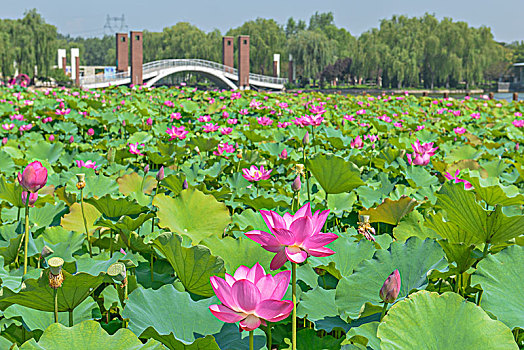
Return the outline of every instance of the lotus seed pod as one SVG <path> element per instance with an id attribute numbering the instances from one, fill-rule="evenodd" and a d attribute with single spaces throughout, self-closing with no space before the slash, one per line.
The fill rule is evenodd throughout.
<path id="1" fill-rule="evenodd" d="M 48 266 L 49 264 L 51 274 L 52 274 L 56 276 L 60 274 L 62 269 L 63 263 L 64 265 L 64 261 L 62 258 L 58 257 L 54 257 L 48 260 Z"/>
<path id="2" fill-rule="evenodd" d="M 369 215 L 361 215 L 359 216 L 360 222 L 365 223 L 369 223 L 370 217 Z"/>
<path id="3" fill-rule="evenodd" d="M 116 281 L 121 282 L 126 278 L 126 266 L 122 263 L 120 261 L 109 266 L 108 271 L 107 269 L 107 274 L 111 277 Z"/>
<path id="4" fill-rule="evenodd" d="M 161 181 L 165 178 L 165 176 L 164 167 L 162 166 L 158 172 L 156 176 L 156 180 L 160 182 Z"/>
<path id="5" fill-rule="evenodd" d="M 41 253 L 42 258 L 46 258 L 55 252 L 52 249 L 45 245 L 42 250 Z"/>

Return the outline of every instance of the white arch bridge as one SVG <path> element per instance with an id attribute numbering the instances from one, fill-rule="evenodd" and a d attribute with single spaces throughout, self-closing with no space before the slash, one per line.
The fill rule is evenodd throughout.
<path id="1" fill-rule="evenodd" d="M 168 59 L 143 64 L 143 80 L 145 85 L 150 87 L 161 79 L 172 74 L 183 72 L 198 72 L 217 84 L 218 86 L 235 90 L 238 89 L 238 70 L 215 62 L 198 59 Z M 129 72 L 121 72 L 110 76 L 98 75 L 80 77 L 80 86 L 87 88 L 101 88 L 111 86 L 126 85 L 131 83 L 131 77 Z M 267 76 L 249 73 L 249 85 L 257 88 L 277 90 L 282 90 L 288 79 Z"/>

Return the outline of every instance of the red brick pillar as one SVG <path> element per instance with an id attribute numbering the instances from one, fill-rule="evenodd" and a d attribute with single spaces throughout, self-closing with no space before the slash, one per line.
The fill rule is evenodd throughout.
<path id="1" fill-rule="evenodd" d="M 143 33 L 138 31 L 130 31 L 131 53 L 131 84 L 139 85 L 143 85 Z"/>
<path id="2" fill-rule="evenodd" d="M 249 84 L 250 62 L 250 53 L 249 36 L 242 35 L 238 37 L 238 85 L 240 89 L 249 89 Z"/>
<path id="3" fill-rule="evenodd" d="M 79 56 L 75 57 L 75 84 L 76 86 L 80 86 L 80 71 Z"/>
<path id="4" fill-rule="evenodd" d="M 129 44 L 128 37 L 127 33 L 116 33 L 116 72 L 128 72 L 129 64 Z"/>
<path id="5" fill-rule="evenodd" d="M 227 72 L 232 72 L 234 67 L 234 38 L 229 36 L 224 36 L 222 42 L 222 62 L 224 66 L 232 68 L 231 70 L 230 70 L 226 68 Z"/>
<path id="6" fill-rule="evenodd" d="M 66 67 L 67 63 L 65 55 L 63 58 L 62 56 L 62 66 L 64 74 L 68 73 L 67 72 Z"/>

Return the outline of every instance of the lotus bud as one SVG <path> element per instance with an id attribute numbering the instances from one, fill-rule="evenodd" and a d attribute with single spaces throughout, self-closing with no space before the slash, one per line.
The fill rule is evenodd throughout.
<path id="1" fill-rule="evenodd" d="M 287 159 L 288 155 L 288 153 L 286 149 L 285 149 L 281 152 L 280 157 L 280 158 L 284 160 Z"/>
<path id="2" fill-rule="evenodd" d="M 187 179 L 184 179 L 184 181 L 182 185 L 183 190 L 188 189 L 189 186 L 188 185 Z"/>
<path id="3" fill-rule="evenodd" d="M 53 135 L 49 135 L 49 141 L 53 142 L 55 140 L 55 136 Z"/>
<path id="4" fill-rule="evenodd" d="M 21 186 L 27 191 L 34 193 L 44 187 L 47 181 L 47 170 L 39 161 L 35 161 L 27 165 L 27 166 L 23 171 L 18 173 L 18 180 Z"/>
<path id="5" fill-rule="evenodd" d="M 150 168 L 149 164 L 147 164 L 144 168 L 144 174 L 147 174 L 149 172 Z"/>
<path id="6" fill-rule="evenodd" d="M 46 258 L 52 254 L 54 253 L 54 251 L 46 245 L 42 248 L 41 255 L 42 258 Z"/>
<path id="7" fill-rule="evenodd" d="M 148 125 L 150 126 L 154 123 L 153 122 L 152 118 L 149 117 L 146 122 L 147 124 Z"/>
<path id="8" fill-rule="evenodd" d="M 516 143 L 515 147 L 515 151 L 518 151 L 520 147 L 519 143 Z"/>
<path id="9" fill-rule="evenodd" d="M 384 283 L 379 293 L 380 297 L 384 302 L 389 303 L 393 303 L 397 298 L 400 291 L 401 285 L 401 281 L 400 274 L 397 268 L 393 273 L 390 274 Z"/>
<path id="10" fill-rule="evenodd" d="M 49 274 L 49 286 L 54 289 L 58 289 L 62 284 L 64 279 L 62 271 L 62 267 L 64 263 L 63 259 L 59 257 L 54 257 L 48 260 L 49 269 L 50 267 Z"/>
<path id="11" fill-rule="evenodd" d="M 76 185 L 77 189 L 81 190 L 81 189 L 85 188 L 86 185 L 85 180 L 85 175 L 84 173 L 80 173 L 76 175 L 78 181 Z"/>
<path id="12" fill-rule="evenodd" d="M 8 139 L 9 138 L 5 137 L 3 138 L 2 139 L 2 145 L 5 145 L 7 143 Z"/>
<path id="13" fill-rule="evenodd" d="M 302 141 L 303 145 L 305 145 L 309 144 L 310 140 L 309 133 L 307 130 L 305 135 L 306 136 L 304 136 Z"/>
<path id="14" fill-rule="evenodd" d="M 72 136 L 69 138 L 69 142 L 72 143 L 74 142 L 74 136 Z"/>
<path id="15" fill-rule="evenodd" d="M 162 181 L 165 177 L 164 167 L 162 166 L 158 172 L 156 176 L 156 179 L 158 182 Z"/>
<path id="16" fill-rule="evenodd" d="M 23 191 L 21 195 L 21 199 L 23 204 L 25 205 L 28 203 L 26 203 L 28 195 L 29 193 L 29 207 L 33 207 L 38 197 L 38 193 L 30 193 L 26 191 Z"/>
<path id="17" fill-rule="evenodd" d="M 299 192 L 301 188 L 301 184 L 300 175 L 297 175 L 297 176 L 293 182 L 292 183 L 291 187 L 294 192 Z"/>

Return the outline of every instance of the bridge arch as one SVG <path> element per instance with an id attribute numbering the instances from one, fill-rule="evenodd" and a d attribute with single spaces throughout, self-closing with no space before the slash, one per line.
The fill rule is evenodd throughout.
<path id="1" fill-rule="evenodd" d="M 183 66 L 177 66 L 169 68 L 162 69 L 152 78 L 147 80 L 145 84 L 146 86 L 150 87 L 163 78 L 168 76 L 174 74 L 182 72 L 195 72 L 200 73 L 220 87 L 230 89 L 236 90 L 239 88 L 219 70 L 208 67 L 200 66 L 185 65 Z"/>

